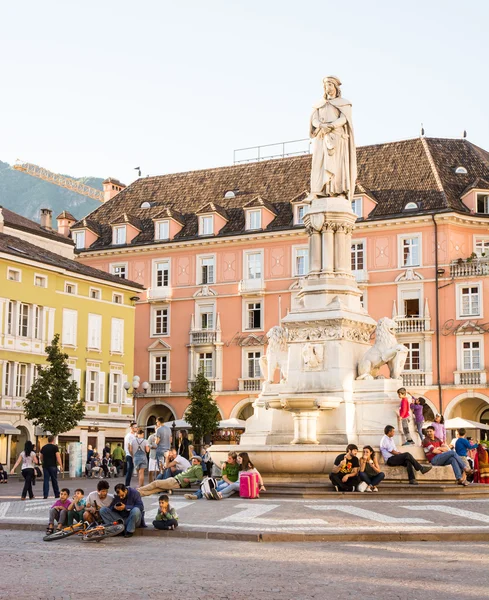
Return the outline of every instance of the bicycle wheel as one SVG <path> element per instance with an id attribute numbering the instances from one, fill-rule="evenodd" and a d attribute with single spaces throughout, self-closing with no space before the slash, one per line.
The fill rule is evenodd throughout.
<path id="1" fill-rule="evenodd" d="M 98 542 L 108 537 L 112 537 L 118 535 L 124 531 L 124 523 L 117 523 L 112 525 L 100 526 L 96 527 L 92 529 L 86 531 L 81 540 L 87 542 L 92 541 L 96 541 Z"/>
<path id="2" fill-rule="evenodd" d="M 73 535 L 78 531 L 72 528 L 64 528 L 64 529 L 57 531 L 43 537 L 43 541 L 49 542 L 64 539 Z"/>

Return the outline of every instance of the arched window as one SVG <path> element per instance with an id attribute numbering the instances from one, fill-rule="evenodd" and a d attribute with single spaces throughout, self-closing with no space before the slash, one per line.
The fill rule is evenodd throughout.
<path id="1" fill-rule="evenodd" d="M 467 170 L 466 168 L 462 166 L 458 166 L 455 170 L 455 173 L 458 174 L 467 174 Z"/>
<path id="2" fill-rule="evenodd" d="M 418 209 L 418 205 L 414 202 L 409 202 L 405 205 L 404 210 L 416 210 Z"/>

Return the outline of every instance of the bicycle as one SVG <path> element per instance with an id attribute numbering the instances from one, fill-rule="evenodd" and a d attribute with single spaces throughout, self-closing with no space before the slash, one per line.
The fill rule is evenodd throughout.
<path id="1" fill-rule="evenodd" d="M 73 535 L 77 534 L 81 534 L 88 530 L 93 524 L 89 523 L 85 521 L 80 521 L 71 526 L 65 527 L 61 529 L 48 534 L 43 537 L 43 541 L 49 542 L 67 538 Z"/>
<path id="2" fill-rule="evenodd" d="M 123 521 L 116 521 L 111 524 L 107 525 L 96 525 L 93 527 L 89 528 L 83 533 L 82 537 L 82 541 L 85 542 L 94 541 L 99 542 L 106 538 L 116 536 L 124 532 L 125 526 Z"/>

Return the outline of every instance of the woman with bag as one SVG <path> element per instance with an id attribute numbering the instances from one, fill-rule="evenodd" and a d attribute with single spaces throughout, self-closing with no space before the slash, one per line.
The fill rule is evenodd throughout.
<path id="1" fill-rule="evenodd" d="M 27 493 L 30 499 L 34 498 L 32 487 L 32 483 L 35 473 L 35 466 L 38 462 L 32 442 L 26 441 L 24 449 L 20 454 L 16 462 L 11 471 L 12 476 L 15 472 L 15 470 L 21 461 L 22 461 L 21 473 L 25 481 L 23 490 L 21 496 L 21 500 L 26 500 Z"/>
<path id="2" fill-rule="evenodd" d="M 261 475 L 255 468 L 249 457 L 248 452 L 242 452 L 237 456 L 237 461 L 240 466 L 239 477 L 238 481 L 229 485 L 216 494 L 215 499 L 221 499 L 229 497 L 236 492 L 239 492 L 241 497 L 256 498 L 260 491 L 266 491 Z M 241 480 L 246 478 L 251 476 L 251 482 L 255 484 L 256 489 L 251 489 L 250 493 L 242 494 L 241 491 Z"/>
<path id="3" fill-rule="evenodd" d="M 190 456 L 189 448 L 190 442 L 189 444 L 188 434 L 187 430 L 183 429 L 178 432 L 178 447 L 177 449 L 178 455 L 183 456 L 185 459 L 190 460 L 189 456 Z"/>
<path id="4" fill-rule="evenodd" d="M 363 449 L 362 456 L 360 459 L 360 469 L 359 476 L 362 481 L 357 487 L 357 491 L 364 492 L 364 491 L 373 492 L 377 492 L 379 491 L 377 487 L 385 477 L 385 474 L 381 471 L 375 452 L 371 446 L 365 446 Z"/>
<path id="5" fill-rule="evenodd" d="M 151 450 L 148 442 L 144 437 L 144 431 L 141 427 L 137 432 L 137 437 L 133 440 L 130 448 L 133 459 L 134 466 L 138 473 L 138 479 L 139 487 L 144 486 L 144 481 L 145 471 L 148 467 L 147 453 Z"/>

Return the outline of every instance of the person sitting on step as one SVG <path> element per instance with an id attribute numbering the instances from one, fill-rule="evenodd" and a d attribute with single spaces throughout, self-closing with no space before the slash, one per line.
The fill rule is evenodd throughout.
<path id="1" fill-rule="evenodd" d="M 376 455 L 376 454 L 371 446 L 364 446 L 360 460 L 360 467 L 359 476 L 362 481 L 367 484 L 366 492 L 378 492 L 378 486 L 385 477 L 385 473 L 381 471 Z"/>
<path id="2" fill-rule="evenodd" d="M 358 475 L 360 464 L 358 458 L 357 459 L 358 448 L 355 444 L 349 444 L 346 449 L 345 453 L 341 454 L 336 457 L 332 471 L 329 477 L 336 491 L 354 492 L 357 486 L 360 482 Z"/>
<path id="3" fill-rule="evenodd" d="M 153 525 L 155 529 L 162 530 L 175 530 L 178 526 L 178 516 L 175 509 L 170 506 L 169 501 L 169 495 L 164 494 L 159 497 L 159 506 Z"/>
<path id="4" fill-rule="evenodd" d="M 402 466 L 406 467 L 408 474 L 409 484 L 414 485 L 419 485 L 415 477 L 415 471 L 420 471 L 423 475 L 432 469 L 431 465 L 427 466 L 423 466 L 408 452 L 401 453 L 397 449 L 394 441 L 395 429 L 392 425 L 387 425 L 384 430 L 384 435 L 380 442 L 380 449 L 386 465 L 391 466 Z"/>
<path id="5" fill-rule="evenodd" d="M 426 436 L 423 442 L 423 446 L 426 457 L 433 466 L 443 466 L 450 465 L 453 471 L 458 484 L 464 486 L 468 486 L 466 471 L 470 471 L 470 467 L 466 467 L 465 463 L 461 459 L 454 450 L 450 450 L 449 447 L 435 436 L 435 427 L 429 426 L 426 431 Z"/>

